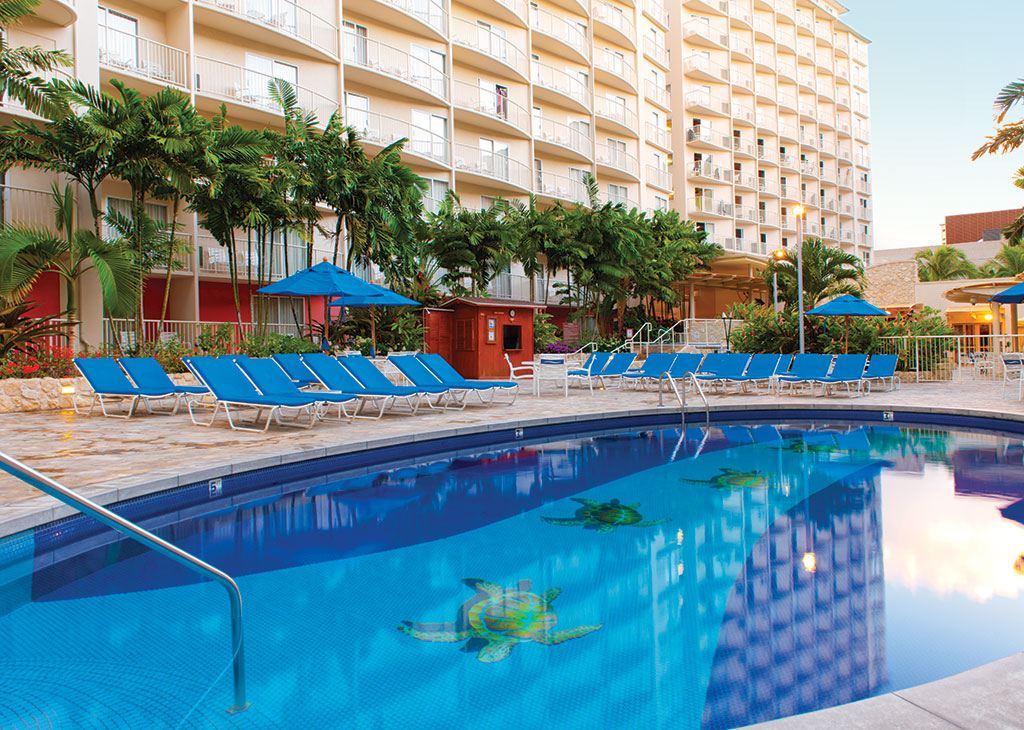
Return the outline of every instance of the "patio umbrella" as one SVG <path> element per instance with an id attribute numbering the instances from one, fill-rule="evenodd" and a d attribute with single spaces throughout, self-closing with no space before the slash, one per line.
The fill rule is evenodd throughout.
<path id="1" fill-rule="evenodd" d="M 1017 304 L 1024 302 L 1024 282 L 1021 282 L 989 298 L 990 302 Z"/>
<path id="2" fill-rule="evenodd" d="M 306 297 L 315 296 L 324 296 L 326 306 L 326 299 L 333 296 L 351 296 L 374 297 L 381 296 L 380 289 L 360 279 L 349 272 L 326 261 L 324 261 L 259 289 L 258 293 L 276 295 Z M 329 307 L 324 306 L 327 313 L 327 326 L 330 324 Z"/>
<path id="3" fill-rule="evenodd" d="M 840 316 L 845 317 L 844 337 L 844 354 L 848 349 L 848 337 L 849 317 L 854 316 L 866 317 L 871 316 L 889 316 L 888 312 L 852 295 L 845 294 L 810 310 L 805 314 L 820 316 Z"/>
<path id="4" fill-rule="evenodd" d="M 371 351 L 375 356 L 375 306 L 422 306 L 419 302 L 403 296 L 385 287 L 370 284 L 378 293 L 374 296 L 355 295 L 351 296 L 340 296 L 329 303 L 329 307 L 368 307 L 372 310 L 370 314 L 371 328 Z"/>

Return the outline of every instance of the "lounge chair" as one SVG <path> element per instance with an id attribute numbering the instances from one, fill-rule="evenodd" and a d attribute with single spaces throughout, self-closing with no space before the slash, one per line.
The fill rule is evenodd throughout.
<path id="1" fill-rule="evenodd" d="M 114 358 L 75 358 L 73 362 L 76 368 L 86 380 L 93 391 L 93 397 L 87 415 L 92 415 L 95 405 L 99 402 L 103 416 L 128 419 L 134 414 L 137 405 L 141 402 L 148 412 L 169 415 L 176 414 L 182 397 L 172 388 L 163 387 L 159 388 L 135 387 Z M 127 412 L 122 413 L 107 411 L 108 399 L 119 403 L 129 401 Z M 173 398 L 173 407 L 169 410 L 153 410 L 152 401 L 165 401 Z M 79 413 L 77 399 L 73 397 L 72 402 L 75 412 Z"/>
<path id="2" fill-rule="evenodd" d="M 663 387 L 663 382 L 660 375 L 665 375 L 670 381 L 682 381 L 684 389 L 690 381 L 689 376 L 694 374 L 700 369 L 702 361 L 706 356 L 696 353 L 679 353 L 675 357 L 670 367 L 665 373 L 659 374 L 657 382 L 659 387 Z"/>
<path id="3" fill-rule="evenodd" d="M 287 354 L 274 354 L 271 357 L 281 368 L 295 384 L 302 388 L 319 385 L 320 381 L 316 377 L 304 363 L 300 355 L 293 353 Z"/>
<path id="4" fill-rule="evenodd" d="M 580 369 L 569 370 L 568 377 L 579 379 L 584 377 L 589 378 L 592 374 L 602 371 L 612 357 L 612 353 L 600 352 L 592 352 L 585 361 Z"/>
<path id="5" fill-rule="evenodd" d="M 650 353 L 643 362 L 640 368 L 623 373 L 620 380 L 620 388 L 628 383 L 632 383 L 643 386 L 652 381 L 656 381 L 661 375 L 669 370 L 676 357 L 674 353 L 659 353 Z"/>
<path id="6" fill-rule="evenodd" d="M 282 396 L 315 398 L 323 407 L 325 411 L 333 405 L 338 405 L 338 420 L 351 418 L 345 405 L 357 399 L 355 394 L 332 391 L 302 391 L 276 362 L 270 358 L 240 360 L 237 364 L 262 395 L 277 398 Z M 356 412 L 362 408 L 363 400 L 359 401 Z"/>
<path id="7" fill-rule="evenodd" d="M 783 359 L 781 355 L 769 354 L 754 354 L 750 359 L 745 372 L 738 376 L 725 376 L 722 380 L 723 386 L 731 384 L 736 385 L 740 391 L 746 392 L 748 384 L 756 387 L 761 384 L 770 385 L 772 378 L 778 371 Z"/>
<path id="8" fill-rule="evenodd" d="M 813 381 L 822 384 L 822 395 L 833 393 L 836 385 L 845 385 L 848 395 L 852 394 L 854 385 L 859 396 L 865 383 L 864 376 L 868 356 L 860 354 L 848 354 L 844 355 L 837 355 L 831 374 Z"/>
<path id="9" fill-rule="evenodd" d="M 137 387 L 147 390 L 155 390 L 170 389 L 175 393 L 185 397 L 206 395 L 210 393 L 207 387 L 201 386 L 178 385 L 173 382 L 164 369 L 156 359 L 151 357 L 138 357 L 134 358 L 122 357 L 117 361 Z"/>
<path id="10" fill-rule="evenodd" d="M 373 362 L 361 355 L 353 355 L 336 359 L 363 387 L 372 392 L 385 392 L 398 391 L 394 394 L 419 394 L 430 408 L 438 407 L 442 402 L 451 397 L 448 388 L 440 385 L 430 385 L 396 386 Z"/>
<path id="11" fill-rule="evenodd" d="M 712 353 L 707 356 L 701 366 L 700 371 L 695 374 L 697 379 L 701 382 L 720 387 L 724 389 L 726 381 L 742 377 L 751 359 L 751 355 L 742 353 Z"/>
<path id="12" fill-rule="evenodd" d="M 360 397 L 360 405 L 356 413 L 359 418 L 360 413 L 367 403 L 372 402 L 378 404 L 378 411 L 375 417 L 380 418 L 386 410 L 390 409 L 399 398 L 406 402 L 411 413 L 416 413 L 423 397 L 415 388 L 392 386 L 380 389 L 372 389 L 364 387 L 349 370 L 344 367 L 338 360 L 323 353 L 310 353 L 302 356 L 302 362 L 327 390 L 352 394 Z"/>
<path id="13" fill-rule="evenodd" d="M 418 360 L 428 369 L 446 386 L 458 388 L 470 388 L 476 392 L 481 401 L 489 405 L 494 402 L 497 394 L 511 394 L 511 399 L 506 405 L 511 405 L 516 399 L 520 385 L 513 381 L 498 381 L 468 380 L 455 370 L 442 356 L 435 354 L 421 354 L 414 357 Z M 485 392 L 490 392 L 490 397 L 486 402 L 481 395 Z"/>
<path id="14" fill-rule="evenodd" d="M 886 355 L 872 355 L 868 363 L 868 365 L 863 377 L 869 388 L 872 382 L 877 381 L 881 383 L 889 382 L 889 390 L 899 389 L 900 385 L 900 378 L 895 374 L 898 361 L 898 355 L 884 354 Z"/>
<path id="15" fill-rule="evenodd" d="M 774 381 L 777 392 L 781 392 L 782 387 L 788 383 L 791 390 L 798 384 L 811 386 L 815 382 L 823 378 L 827 377 L 833 361 L 833 356 L 825 354 L 799 354 L 794 356 L 790 370 L 786 373 L 776 375 Z"/>
<path id="16" fill-rule="evenodd" d="M 621 387 L 621 376 L 626 373 L 636 360 L 636 354 L 631 352 L 620 352 L 613 355 L 603 370 L 596 374 L 602 388 L 607 387 L 607 380 L 612 379 L 619 378 Z"/>
<path id="17" fill-rule="evenodd" d="M 192 421 L 197 425 L 212 426 L 222 407 L 233 430 L 266 432 L 273 420 L 280 425 L 302 426 L 310 429 L 318 419 L 319 403 L 313 394 L 270 396 L 260 393 L 233 359 L 206 357 L 190 357 L 182 359 L 189 368 L 211 392 L 215 400 L 212 406 L 191 401 L 187 403 Z M 237 422 L 232 412 L 232 409 L 250 408 L 257 411 L 251 422 Z M 196 421 L 196 409 L 200 407 L 212 407 L 212 414 L 208 422 Z M 282 412 L 291 413 L 293 419 L 289 422 L 282 420 Z M 258 425 L 265 410 L 267 414 L 266 423 L 261 429 Z M 304 416 L 308 417 L 310 423 L 306 424 L 299 419 Z"/>

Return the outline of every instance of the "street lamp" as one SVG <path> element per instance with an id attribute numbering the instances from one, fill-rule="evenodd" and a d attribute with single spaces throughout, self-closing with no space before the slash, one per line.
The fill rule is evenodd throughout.
<path id="1" fill-rule="evenodd" d="M 798 220 L 797 263 L 797 287 L 798 309 L 799 335 L 799 353 L 804 355 L 805 349 L 804 318 L 803 289 L 802 262 L 803 226 L 803 217 L 806 211 L 802 205 L 796 205 L 793 209 L 794 214 Z"/>
<path id="2" fill-rule="evenodd" d="M 773 310 L 777 315 L 779 311 L 779 307 L 777 283 L 777 271 L 773 270 Z M 786 255 L 785 249 L 778 249 L 773 252 L 774 259 L 782 260 Z"/>

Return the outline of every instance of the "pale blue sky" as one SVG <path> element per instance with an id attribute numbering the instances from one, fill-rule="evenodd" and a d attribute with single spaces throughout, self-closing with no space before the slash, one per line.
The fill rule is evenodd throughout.
<path id="1" fill-rule="evenodd" d="M 1024 63 L 1019 60 L 1020 33 L 1024 26 L 1024 3 L 1020 0 L 975 0 L 966 3 L 947 0 L 840 0 L 851 11 L 843 16 L 847 23 L 870 39 L 869 55 L 871 102 L 873 195 L 876 249 L 938 244 L 944 215 L 1024 207 L 1024 192 L 1011 184 L 1013 172 L 1024 165 L 1024 150 L 971 162 L 970 157 L 994 128 L 992 101 L 1004 85 L 1024 76 Z M 1007 119 L 1019 119 L 1023 109 Z"/>

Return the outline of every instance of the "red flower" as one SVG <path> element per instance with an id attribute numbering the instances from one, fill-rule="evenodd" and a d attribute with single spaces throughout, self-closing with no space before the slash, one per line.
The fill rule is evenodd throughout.
<path id="1" fill-rule="evenodd" d="M 39 365 L 26 365 L 21 368 L 23 374 L 30 374 L 39 370 Z"/>

